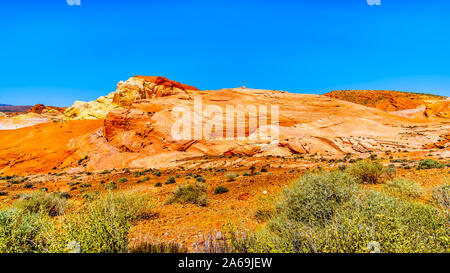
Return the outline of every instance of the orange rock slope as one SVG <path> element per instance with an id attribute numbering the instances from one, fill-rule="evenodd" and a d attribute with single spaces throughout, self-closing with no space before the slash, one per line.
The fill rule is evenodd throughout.
<path id="1" fill-rule="evenodd" d="M 334 91 L 324 94 L 326 96 L 347 101 L 390 112 L 402 116 L 418 120 L 439 119 L 450 119 L 450 100 L 446 97 L 428 94 L 423 94 L 403 92 L 391 91 L 367 90 L 344 90 L 342 91 Z"/>
<path id="2" fill-rule="evenodd" d="M 125 82 L 118 83 L 117 92 L 111 93 L 117 106 L 112 108 L 103 122 L 99 120 L 46 124 L 11 132 L 0 132 L 0 173 L 61 171 L 70 172 L 91 171 L 116 168 L 156 168 L 175 167 L 184 162 L 203 156 L 223 156 L 236 154 L 256 157 L 265 156 L 288 156 L 296 154 L 318 154 L 332 156 L 342 156 L 348 153 L 365 153 L 392 150 L 423 150 L 425 145 L 439 141 L 441 135 L 450 132 L 450 124 L 437 119 L 419 120 L 323 95 L 292 94 L 287 92 L 239 88 L 210 91 L 204 91 L 159 77 L 148 77 L 136 76 Z M 179 138 L 173 132 L 174 128 L 190 128 L 189 137 Z M 267 123 L 275 127 L 264 126 L 264 119 L 257 112 L 267 112 Z M 446 109 L 445 103 L 432 109 Z M 450 149 L 449 144 L 444 144 L 443 151 Z M 271 112 L 278 107 L 279 115 Z M 238 137 L 238 132 L 243 132 L 242 137 Z M 187 114 L 183 115 L 180 108 Z M 408 94 L 408 99 L 413 100 Z"/>

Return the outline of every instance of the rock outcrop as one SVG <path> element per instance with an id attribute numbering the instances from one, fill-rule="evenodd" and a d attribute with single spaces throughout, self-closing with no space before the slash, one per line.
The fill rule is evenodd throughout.
<path id="1" fill-rule="evenodd" d="M 27 111 L 27 113 L 46 114 L 54 115 L 55 114 L 62 114 L 67 109 L 64 107 L 58 107 L 50 106 L 46 106 L 42 104 L 36 104 Z"/>
<path id="2" fill-rule="evenodd" d="M 97 100 L 88 102 L 79 101 L 75 101 L 73 105 L 65 110 L 64 114 L 66 120 L 84 120 L 105 119 L 108 113 L 119 106 L 113 102 L 114 92 L 106 96 L 99 97 Z"/>
<path id="3" fill-rule="evenodd" d="M 173 95 L 187 92 L 188 91 L 198 91 L 198 89 L 194 87 L 170 80 L 164 77 L 142 76 L 135 76 L 126 81 L 122 81 L 117 85 L 117 89 L 114 95 L 113 102 L 122 107 L 127 107 L 137 100 L 148 99 Z"/>
<path id="4" fill-rule="evenodd" d="M 117 91 L 91 102 L 77 102 L 65 111 L 65 120 L 81 120 L 35 126 L 40 130 L 24 129 L 9 139 L 10 134 L 3 134 L 3 142 L 27 143 L 30 134 L 34 140 L 47 136 L 46 131 L 53 131 L 66 136 L 62 141 L 52 141 L 58 143 L 59 157 L 51 158 L 52 165 L 50 169 L 38 169 L 44 171 L 89 171 L 119 168 L 155 168 L 176 167 L 181 162 L 206 156 L 223 157 L 234 155 L 261 157 L 268 156 L 286 156 L 300 154 L 328 156 L 334 158 L 344 156 L 348 153 L 359 153 L 364 154 L 398 150 L 418 151 L 429 144 L 447 149 L 447 142 L 442 144 L 442 134 L 450 132 L 450 124 L 442 119 L 448 110 L 448 101 L 440 100 L 429 101 L 417 111 L 413 109 L 401 110 L 403 116 L 379 109 L 322 95 L 295 94 L 280 91 L 240 88 L 204 91 L 159 77 L 147 77 L 137 76 L 118 84 Z M 0 158 L 8 158 L 12 155 L 27 155 L 27 164 L 40 164 L 46 157 L 46 150 L 34 146 L 22 151 L 20 147 L 8 147 L 0 150 Z M 10 172 L 20 168 L 23 156 L 4 161 L 4 168 Z M 83 134 L 71 131 L 71 126 L 83 127 L 84 122 L 93 126 L 82 130 Z M 177 134 L 178 129 L 186 129 L 186 134 Z M 263 119 L 260 114 L 265 111 L 268 115 Z M 410 117 L 414 115 L 423 116 L 423 119 Z M 37 117 L 43 114 L 27 113 Z"/>
<path id="5" fill-rule="evenodd" d="M 70 107 L 64 113 L 66 120 L 78 120 L 101 119 L 105 119 L 109 112 L 119 107 L 129 107 L 135 102 L 144 99 L 149 99 L 158 97 L 162 97 L 179 94 L 186 94 L 190 91 L 198 91 L 197 88 L 176 82 L 163 77 L 134 76 L 126 81 L 121 81 L 118 83 L 116 91 L 113 92 L 106 96 L 101 97 L 94 101 L 87 102 L 77 101 Z"/>

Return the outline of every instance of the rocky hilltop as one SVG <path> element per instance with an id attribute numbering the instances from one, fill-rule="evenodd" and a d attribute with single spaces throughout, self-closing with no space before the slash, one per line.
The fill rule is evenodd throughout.
<path id="1" fill-rule="evenodd" d="M 325 95 L 315 95 L 295 94 L 279 91 L 240 88 L 205 91 L 160 77 L 135 76 L 117 85 L 117 90 L 92 102 L 77 102 L 65 111 L 65 125 L 60 129 L 58 124 L 42 124 L 33 129 L 26 128 L 6 133 L 0 131 L 0 143 L 8 143 L 7 147 L 0 151 L 0 170 L 5 173 L 22 171 L 68 171 L 72 172 L 124 168 L 174 167 L 187 162 L 195 163 L 189 159 L 207 156 L 221 157 L 231 155 L 251 157 L 308 155 L 318 154 L 322 156 L 342 157 L 349 153 L 364 154 L 399 150 L 422 151 L 426 145 L 438 145 L 444 152 L 450 149 L 448 142 L 442 142 L 442 136 L 450 132 L 450 124 L 443 121 L 448 110 L 448 100 L 427 101 L 424 111 L 433 110 L 420 118 L 412 118 L 406 114 L 401 115 L 389 108 L 370 107 Z M 226 107 L 239 105 L 252 106 L 267 106 L 269 124 L 279 125 L 279 131 L 275 132 L 260 123 L 249 125 L 256 114 L 237 107 L 230 113 Z M 39 139 L 50 130 L 53 134 L 52 149 L 64 151 L 51 155 L 51 164 L 38 163 L 47 158 L 44 146 L 27 144 Z M 223 113 L 220 125 L 197 139 L 194 132 L 201 132 L 211 124 L 211 119 L 216 116 L 205 114 L 206 109 L 214 109 Z M 191 129 L 191 136 L 186 139 L 174 137 L 172 130 L 175 123 Z M 89 130 L 70 130 L 72 125 L 80 127 L 86 119 L 97 120 L 89 125 Z M 272 106 L 278 106 L 279 114 L 277 120 L 271 113 Z M 180 107 L 190 114 L 182 117 L 175 113 Z M 400 111 L 408 111 L 417 104 L 397 108 Z M 232 119 L 234 128 L 230 129 L 226 121 Z M 231 136 L 231 139 L 221 139 L 217 136 Z M 238 138 L 238 132 L 244 132 L 244 137 Z M 76 125 L 70 120 L 80 120 Z M 199 108 L 197 101 L 202 101 Z M 37 168 L 30 168 L 34 163 Z"/>
<path id="2" fill-rule="evenodd" d="M 416 119 L 450 119 L 450 99 L 445 97 L 436 95 L 415 93 L 392 91 L 368 90 L 344 90 L 342 91 L 334 91 L 324 94 L 326 96 L 343 100 L 390 112 L 398 115 Z"/>
<path id="3" fill-rule="evenodd" d="M 148 99 L 173 95 L 183 93 L 189 91 L 199 90 L 197 88 L 176 82 L 163 77 L 135 76 L 125 81 L 121 81 L 118 83 L 116 91 L 101 97 L 94 101 L 88 102 L 77 101 L 65 111 L 66 120 L 105 119 L 108 113 L 112 110 L 119 107 L 127 107 L 136 101 L 144 99 Z"/>

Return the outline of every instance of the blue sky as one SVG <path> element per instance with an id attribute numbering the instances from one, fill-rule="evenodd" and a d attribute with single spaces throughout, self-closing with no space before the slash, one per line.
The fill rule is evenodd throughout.
<path id="1" fill-rule="evenodd" d="M 68 106 L 75 100 L 91 100 L 115 90 L 116 83 L 135 75 L 159 75 L 206 90 L 243 86 L 254 88 L 283 90 L 299 93 L 322 93 L 337 89 L 385 89 L 432 93 L 450 96 L 450 0 L 381 0 L 381 6 L 369 6 L 365 0 L 332 0 L 214 1 L 191 0 L 119 1 L 81 0 L 81 6 L 69 6 L 65 0 L 32 1 L 18 0 L 1 0 L 0 5 L 0 103 L 19 104 L 42 104 Z"/>

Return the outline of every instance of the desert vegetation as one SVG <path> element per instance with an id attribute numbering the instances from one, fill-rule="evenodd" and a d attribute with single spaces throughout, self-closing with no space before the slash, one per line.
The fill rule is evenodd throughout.
<path id="1" fill-rule="evenodd" d="M 450 252 L 450 239 L 448 209 L 448 184 L 437 188 L 433 192 L 435 203 L 426 204 L 409 199 L 413 197 L 419 197 L 424 191 L 417 183 L 405 180 L 393 180 L 385 184 L 391 191 L 379 191 L 362 188 L 359 183 L 364 176 L 361 169 L 372 173 L 367 177 L 372 177 L 373 172 L 378 175 L 381 171 L 376 165 L 366 162 L 352 166 L 351 169 L 358 172 L 327 171 L 306 174 L 282 193 L 279 200 L 276 204 L 274 213 L 270 216 L 263 215 L 269 221 L 263 229 L 253 233 L 232 232 L 231 241 L 234 250 L 238 252 L 343 252 L 349 253 L 362 252 Z M 257 215 L 262 215 L 261 210 Z"/>
<path id="2" fill-rule="evenodd" d="M 226 168 L 206 168 L 193 170 L 173 169 L 117 170 L 72 174 L 57 173 L 50 176 L 5 176 L 0 179 L 0 199 L 2 203 L 0 214 L 0 252 L 15 253 L 27 252 L 138 253 L 235 252 L 321 252 L 449 252 L 450 197 L 447 161 L 441 159 L 438 165 L 429 160 L 422 163 L 426 168 L 418 167 L 422 161 L 381 155 L 362 158 L 348 155 L 341 159 L 320 158 L 313 155 L 300 157 L 264 157 L 260 164 L 236 165 Z M 292 167 L 293 163 L 314 166 L 308 170 Z M 242 159 L 236 156 L 217 159 L 227 161 Z M 190 230 L 202 224 L 201 233 Z M 401 167 L 406 163 L 416 167 L 408 169 Z M 24 183 L 31 183 L 33 187 L 25 188 Z"/>

